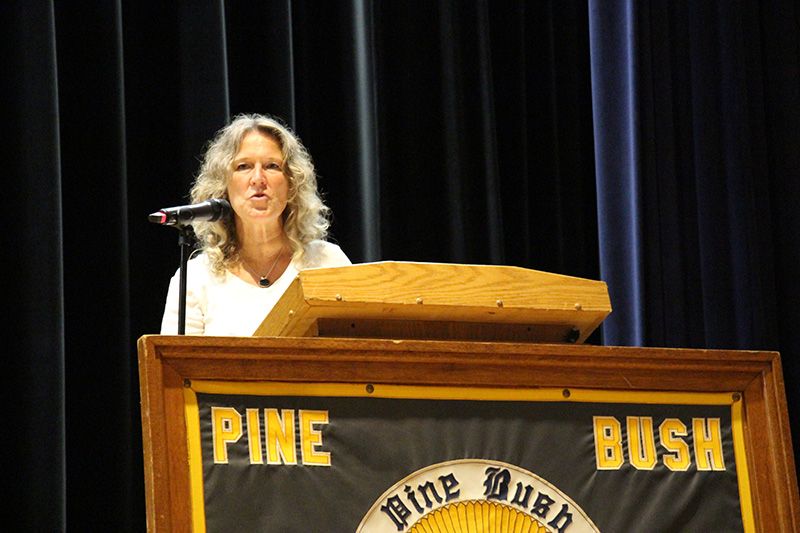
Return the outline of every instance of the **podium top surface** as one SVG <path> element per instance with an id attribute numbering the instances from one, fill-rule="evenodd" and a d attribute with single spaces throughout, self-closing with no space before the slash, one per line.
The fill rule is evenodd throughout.
<path id="1" fill-rule="evenodd" d="M 583 342 L 611 311 L 607 287 L 603 282 L 507 266 L 444 264 L 387 261 L 301 271 L 253 335 L 258 336 L 342 336 L 398 338 L 447 338 L 477 340 L 551 342 Z"/>

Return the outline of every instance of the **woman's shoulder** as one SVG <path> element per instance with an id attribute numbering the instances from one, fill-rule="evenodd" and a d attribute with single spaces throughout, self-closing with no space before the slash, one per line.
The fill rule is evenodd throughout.
<path id="1" fill-rule="evenodd" d="M 210 260 L 208 256 L 203 252 L 198 251 L 192 255 L 187 263 L 187 268 L 191 270 L 200 271 L 206 271 L 210 272 Z"/>
<path id="2" fill-rule="evenodd" d="M 324 240 L 314 240 L 306 246 L 303 268 L 309 268 L 341 266 L 353 264 L 338 245 Z"/>

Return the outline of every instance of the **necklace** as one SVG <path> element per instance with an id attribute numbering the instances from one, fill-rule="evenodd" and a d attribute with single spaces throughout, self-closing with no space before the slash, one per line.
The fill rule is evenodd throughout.
<path id="1" fill-rule="evenodd" d="M 243 263 L 247 268 L 255 277 L 259 278 L 258 285 L 263 288 L 269 287 L 271 285 L 271 281 L 268 279 L 270 275 L 274 269 L 276 265 L 278 260 L 282 254 L 283 246 L 282 246 L 273 263 L 270 269 L 266 275 L 262 276 L 258 275 L 241 254 L 238 254 Z"/>

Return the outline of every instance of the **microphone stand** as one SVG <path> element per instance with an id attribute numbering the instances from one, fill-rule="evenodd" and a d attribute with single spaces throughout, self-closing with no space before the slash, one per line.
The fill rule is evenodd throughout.
<path id="1" fill-rule="evenodd" d="M 185 335 L 186 319 L 187 280 L 187 267 L 192 245 L 192 231 L 190 226 L 177 225 L 176 228 L 179 232 L 180 260 L 179 287 L 178 327 L 178 335 Z"/>

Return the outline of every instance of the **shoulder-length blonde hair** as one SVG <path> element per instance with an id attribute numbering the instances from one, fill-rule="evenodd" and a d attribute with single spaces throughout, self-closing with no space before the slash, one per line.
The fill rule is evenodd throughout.
<path id="1" fill-rule="evenodd" d="M 283 171 L 289 183 L 288 203 L 283 215 L 284 232 L 289 240 L 295 260 L 302 261 L 307 245 L 314 240 L 326 238 L 329 225 L 329 208 L 325 206 L 317 189 L 316 174 L 310 155 L 297 136 L 284 124 L 275 118 L 256 114 L 237 116 L 226 126 L 219 131 L 210 143 L 202 161 L 199 173 L 190 192 L 192 204 L 213 198 L 228 199 L 227 187 L 233 172 L 233 161 L 246 134 L 256 131 L 273 137 L 281 147 L 283 159 Z M 200 247 L 209 257 L 212 272 L 221 276 L 226 269 L 239 262 L 235 217 L 229 215 L 216 222 L 198 222 L 193 225 Z"/>

